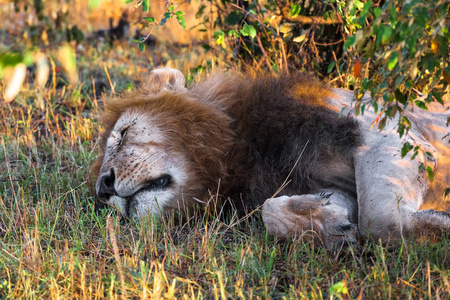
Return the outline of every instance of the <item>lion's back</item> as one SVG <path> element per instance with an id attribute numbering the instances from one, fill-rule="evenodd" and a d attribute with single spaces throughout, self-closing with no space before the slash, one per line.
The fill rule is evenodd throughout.
<path id="1" fill-rule="evenodd" d="M 346 165 L 347 174 L 336 174 L 329 176 L 327 184 L 332 185 L 332 180 L 343 181 L 332 177 L 345 177 L 352 173 L 352 154 L 360 142 L 358 126 L 351 117 L 340 118 L 338 113 L 328 108 L 326 99 L 332 96 L 333 92 L 328 86 L 312 76 L 302 73 L 291 75 L 267 76 L 245 76 L 237 74 L 219 73 L 190 90 L 200 100 L 218 108 L 231 117 L 232 121 L 231 126 L 235 136 L 235 142 L 228 155 L 228 166 L 230 176 L 224 184 L 228 187 L 228 193 L 234 198 L 240 199 L 243 194 L 245 198 L 245 205 L 252 207 L 262 204 L 265 199 L 272 196 L 288 177 L 293 180 L 283 192 L 308 193 L 317 186 L 316 177 L 326 177 L 324 167 L 336 159 Z M 348 189 L 355 189 L 350 182 Z"/>

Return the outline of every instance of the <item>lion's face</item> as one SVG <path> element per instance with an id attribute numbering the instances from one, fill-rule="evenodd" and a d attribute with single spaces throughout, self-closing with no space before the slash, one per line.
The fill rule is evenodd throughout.
<path id="1" fill-rule="evenodd" d="M 183 154 L 167 146 L 167 138 L 152 116 L 136 110 L 131 109 L 124 112 L 117 121 L 107 140 L 103 159 L 96 185 L 96 190 L 99 197 L 106 199 L 107 203 L 116 207 L 126 216 L 142 216 L 150 214 L 158 215 L 167 208 L 174 208 L 182 197 L 183 188 L 188 182 L 188 171 L 185 164 L 186 160 Z"/>
<path id="2" fill-rule="evenodd" d="M 183 74 L 176 70 L 165 68 L 152 71 L 147 81 L 134 90 L 125 92 L 114 97 L 107 102 L 101 119 L 105 130 L 100 140 L 100 151 L 91 173 L 97 175 L 96 186 L 96 194 L 109 204 L 116 207 L 125 215 L 129 217 L 151 215 L 158 215 L 167 210 L 176 209 L 186 211 L 196 204 L 205 202 L 216 188 L 219 182 L 228 175 L 227 162 L 226 158 L 234 141 L 234 133 L 231 127 L 232 118 L 205 100 L 220 94 L 222 98 L 229 97 L 228 87 L 220 77 L 205 84 L 203 89 L 190 91 L 185 88 Z M 212 87 L 215 93 L 211 93 Z"/>

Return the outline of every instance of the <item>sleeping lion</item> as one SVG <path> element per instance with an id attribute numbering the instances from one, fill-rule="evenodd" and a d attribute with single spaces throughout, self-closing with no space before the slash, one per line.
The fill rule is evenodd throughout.
<path id="1" fill-rule="evenodd" d="M 148 81 L 136 90 L 124 93 L 108 102 L 102 120 L 105 129 L 100 142 L 100 153 L 92 170 L 98 175 L 96 183 L 97 195 L 129 217 L 161 214 L 172 209 L 187 211 L 195 204 L 206 203 L 211 194 L 220 194 L 222 199 L 230 199 L 238 211 L 247 212 L 260 208 L 267 231 L 283 238 L 290 236 L 311 237 L 320 241 L 327 247 L 337 244 L 354 242 L 361 236 L 383 241 L 415 238 L 424 234 L 440 237 L 443 232 L 450 232 L 449 202 L 444 197 L 444 190 L 450 186 L 450 154 L 448 128 L 446 122 L 450 108 L 431 103 L 429 112 L 415 108 L 406 113 L 413 126 L 406 136 L 399 138 L 396 128 L 397 121 L 391 120 L 381 133 L 372 126 L 377 114 L 367 106 L 364 115 L 355 116 L 352 110 L 353 92 L 331 88 L 313 77 L 300 73 L 289 75 L 251 77 L 232 72 L 216 74 L 187 89 L 184 76 L 177 70 L 165 68 L 154 70 L 150 75 Z M 413 160 L 410 152 L 405 158 L 401 157 L 401 147 L 406 142 L 418 147 L 418 153 Z M 434 180 L 430 183 L 426 168 L 434 171 Z"/>

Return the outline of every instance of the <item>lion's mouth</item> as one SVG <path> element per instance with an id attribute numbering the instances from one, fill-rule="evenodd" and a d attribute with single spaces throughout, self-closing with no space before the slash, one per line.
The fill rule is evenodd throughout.
<path id="1" fill-rule="evenodd" d="M 123 213 L 128 217 L 129 217 L 136 212 L 136 208 L 138 204 L 138 199 L 140 195 L 147 193 L 153 193 L 164 190 L 170 187 L 173 183 L 172 176 L 168 175 L 169 174 L 165 174 L 157 178 L 150 180 L 145 184 L 138 190 L 132 194 L 122 198 L 125 199 L 125 208 Z M 151 200 L 157 201 L 155 198 Z"/>

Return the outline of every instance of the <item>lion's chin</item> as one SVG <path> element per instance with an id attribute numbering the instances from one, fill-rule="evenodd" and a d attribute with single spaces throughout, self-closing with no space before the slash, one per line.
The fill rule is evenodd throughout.
<path id="1" fill-rule="evenodd" d="M 164 208 L 163 201 L 158 201 L 158 198 L 154 194 L 144 190 L 142 190 L 128 197 L 120 197 L 115 195 L 110 197 L 107 203 L 112 206 L 119 210 L 122 215 L 127 218 L 133 218 L 140 219 L 147 216 L 152 215 L 150 216 L 158 217 L 163 214 Z"/>

